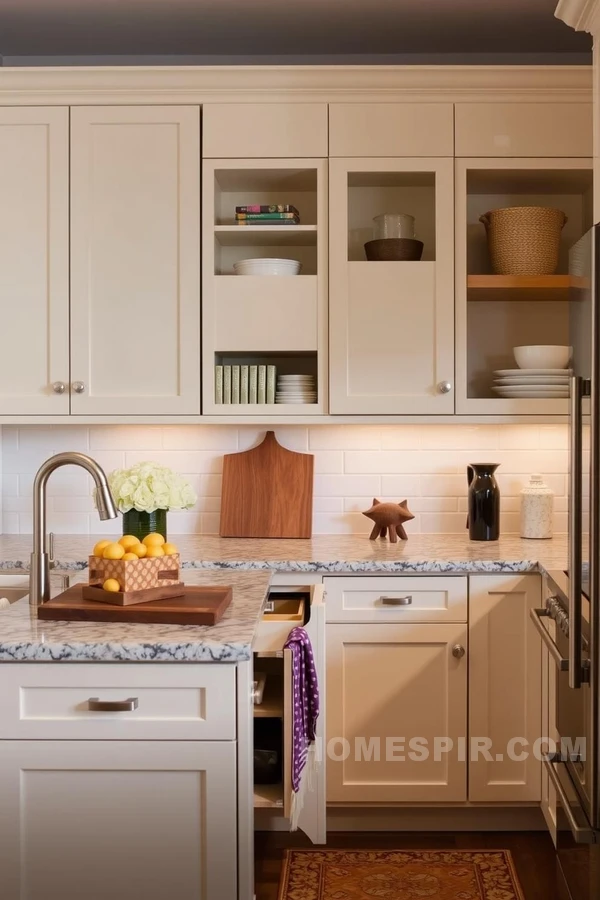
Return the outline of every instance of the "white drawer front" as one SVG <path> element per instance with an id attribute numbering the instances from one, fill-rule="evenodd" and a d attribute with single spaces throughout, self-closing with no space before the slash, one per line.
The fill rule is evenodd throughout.
<path id="1" fill-rule="evenodd" d="M 235 716 L 236 691 L 234 666 L 217 664 L 172 665 L 116 664 L 9 664 L 0 666 L 0 739 L 95 740 L 234 740 L 236 735 Z M 96 700 L 103 704 L 135 700 L 132 710 L 114 710 L 93 709 Z"/>
<path id="2" fill-rule="evenodd" d="M 467 622 L 468 579 L 462 576 L 410 577 L 355 577 L 333 577 L 324 579 L 326 595 L 326 613 L 328 622 L 381 623 L 448 622 Z"/>

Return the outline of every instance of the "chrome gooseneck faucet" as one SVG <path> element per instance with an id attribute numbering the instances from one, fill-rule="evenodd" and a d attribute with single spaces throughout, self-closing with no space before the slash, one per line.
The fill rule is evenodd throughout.
<path id="1" fill-rule="evenodd" d="M 100 519 L 105 520 L 117 517 L 117 513 L 104 471 L 91 457 L 79 452 L 66 452 L 52 456 L 42 464 L 35 477 L 33 489 L 33 551 L 31 555 L 30 578 L 30 605 L 38 607 L 50 599 L 49 555 L 47 548 L 46 519 L 46 487 L 49 476 L 56 469 L 64 465 L 77 465 L 87 470 L 96 483 L 96 503 Z"/>

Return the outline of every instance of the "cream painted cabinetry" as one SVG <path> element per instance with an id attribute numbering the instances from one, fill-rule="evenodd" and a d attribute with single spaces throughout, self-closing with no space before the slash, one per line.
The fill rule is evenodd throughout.
<path id="1" fill-rule="evenodd" d="M 592 128 L 593 122 L 592 104 L 588 102 L 562 102 L 558 103 L 530 102 L 496 103 L 474 102 L 457 102 L 455 106 L 455 156 L 460 157 L 591 157 L 593 152 Z"/>
<path id="2" fill-rule="evenodd" d="M 8 211 L 0 225 L 0 301 L 4 312 L 0 361 L 0 415 L 198 415 L 200 411 L 200 107 L 151 106 L 5 108 L 0 109 L 0 203 Z"/>
<path id="3" fill-rule="evenodd" d="M 64 415 L 69 413 L 69 170 L 69 110 L 61 107 L 1 107 L 0 112 L 0 304 L 2 311 L 2 349 L 0 355 L 0 415 Z"/>
<path id="4" fill-rule="evenodd" d="M 399 158 L 339 159 L 330 159 L 330 413 L 339 414 L 452 414 L 454 410 L 454 262 L 453 159 Z M 407 212 L 414 216 L 417 237 L 425 243 L 421 261 L 366 261 L 364 243 L 373 237 L 373 217 L 389 211 Z"/>
<path id="5" fill-rule="evenodd" d="M 453 624 L 360 625 L 356 624 L 333 624 L 327 626 L 327 797 L 329 802 L 380 803 L 465 801 L 467 768 L 457 752 L 459 738 L 467 733 L 467 658 L 453 656 L 453 647 L 467 648 L 467 625 Z M 447 738 L 453 742 L 453 753 L 445 750 Z"/>
<path id="6" fill-rule="evenodd" d="M 459 750 L 467 732 L 467 578 L 463 576 L 439 577 L 368 577 L 325 577 L 324 582 L 327 600 L 327 798 L 329 802 L 376 803 L 458 802 L 467 800 L 467 768 L 465 754 Z"/>
<path id="7" fill-rule="evenodd" d="M 79 107 L 71 109 L 71 330 L 72 414 L 141 415 L 200 414 L 200 185 L 199 106 Z"/>
<path id="8" fill-rule="evenodd" d="M 328 152 L 328 110 L 327 103 L 288 102 L 255 102 L 228 103 L 209 102 L 203 105 L 203 158 L 229 158 L 326 157 Z"/>
<path id="9" fill-rule="evenodd" d="M 542 736 L 541 642 L 529 617 L 531 607 L 539 607 L 541 602 L 541 577 L 535 574 L 503 575 L 470 577 L 469 606 L 470 692 L 469 699 L 469 719 L 472 744 L 469 771 L 469 799 L 474 802 L 488 801 L 509 802 L 541 800 L 541 763 L 533 752 L 535 743 Z M 478 739 L 480 750 L 474 753 L 473 739 Z"/>
<path id="10" fill-rule="evenodd" d="M 452 157 L 454 153 L 454 105 L 450 103 L 364 103 L 330 103 L 329 108 L 329 156 L 334 157 L 395 157 L 399 156 L 416 157 Z"/>
<path id="11" fill-rule="evenodd" d="M 28 664 L 5 665 L 0 673 L 3 727 L 0 737 L 0 793 L 3 809 L 0 843 L 3 900 L 46 900 L 51 895 L 69 900 L 142 897 L 161 900 L 177 886 L 177 896 L 189 900 L 247 900 L 251 881 L 238 885 L 238 847 L 251 840 L 241 824 L 252 800 L 242 784 L 240 758 L 250 758 L 250 745 L 237 730 L 236 673 L 240 693 L 239 722 L 250 703 L 248 686 L 235 666 L 224 664 L 120 664 L 102 663 Z M 138 704 L 133 710 L 90 710 L 89 698 L 97 697 L 107 705 L 133 696 Z M 239 871 L 251 872 L 251 847 L 239 856 Z"/>

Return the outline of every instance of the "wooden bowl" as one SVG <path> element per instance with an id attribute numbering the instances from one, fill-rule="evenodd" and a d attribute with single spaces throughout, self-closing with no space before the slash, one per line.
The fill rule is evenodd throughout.
<path id="1" fill-rule="evenodd" d="M 364 245 L 367 260 L 372 261 L 419 261 L 422 255 L 424 246 L 423 242 L 415 239 L 405 238 L 388 238 L 386 239 L 371 240 Z"/>

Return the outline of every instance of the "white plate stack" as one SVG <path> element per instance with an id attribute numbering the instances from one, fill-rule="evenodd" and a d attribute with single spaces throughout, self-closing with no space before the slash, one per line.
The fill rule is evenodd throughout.
<path id="1" fill-rule="evenodd" d="M 565 399 L 569 397 L 569 388 L 570 370 L 553 368 L 525 368 L 497 370 L 494 373 L 494 392 L 503 398 L 509 399 L 526 398 L 547 399 L 561 398 Z"/>
<path id="2" fill-rule="evenodd" d="M 291 404 L 313 404 L 317 402 L 316 380 L 314 375 L 292 374 L 278 376 L 277 381 L 276 403 Z"/>

